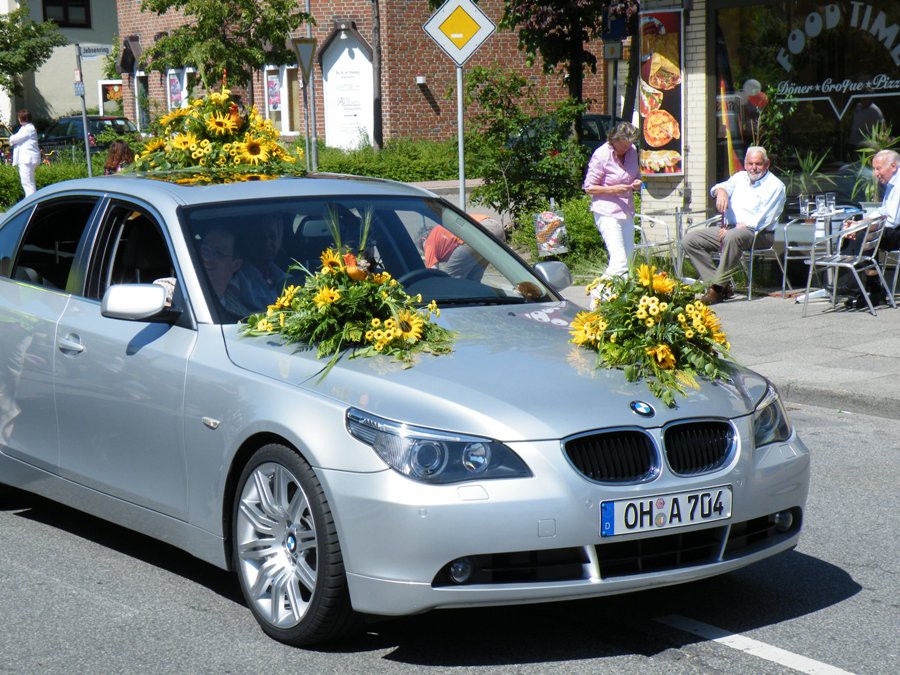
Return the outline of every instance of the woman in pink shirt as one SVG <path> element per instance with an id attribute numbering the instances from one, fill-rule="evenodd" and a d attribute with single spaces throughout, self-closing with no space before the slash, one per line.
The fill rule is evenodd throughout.
<path id="1" fill-rule="evenodd" d="M 583 186 L 585 192 L 593 197 L 591 208 L 598 229 L 608 250 L 609 261 L 603 278 L 627 275 L 634 247 L 634 207 L 633 192 L 641 188 L 637 152 L 634 145 L 638 138 L 638 129 L 626 122 L 620 122 L 608 132 L 607 142 L 595 150 L 590 160 Z"/>

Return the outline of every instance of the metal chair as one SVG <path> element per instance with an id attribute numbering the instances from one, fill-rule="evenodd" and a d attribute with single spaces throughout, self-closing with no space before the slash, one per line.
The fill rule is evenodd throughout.
<path id="1" fill-rule="evenodd" d="M 674 268 L 676 261 L 676 243 L 675 238 L 672 234 L 668 223 L 658 217 L 637 213 L 635 217 L 635 229 L 638 234 L 639 240 L 635 244 L 635 257 L 641 254 L 644 259 L 649 261 L 649 257 L 654 253 L 663 251 Z M 648 239 L 648 229 L 655 229 L 660 227 L 664 234 L 664 239 Z"/>
<path id="2" fill-rule="evenodd" d="M 830 216 L 828 220 L 822 217 L 806 219 L 802 217 L 794 218 L 783 227 L 783 237 L 782 268 L 783 272 L 781 298 L 785 297 L 786 287 L 793 291 L 787 272 L 790 260 L 808 261 L 813 252 L 814 247 L 821 254 L 828 252 L 825 237 L 830 234 L 831 224 L 836 217 L 842 219 L 858 215 L 863 212 L 857 207 L 850 205 L 840 205 L 834 208 L 838 214 Z M 808 243 L 789 240 L 789 228 L 803 224 L 808 222 L 812 224 L 811 241 Z"/>
<path id="3" fill-rule="evenodd" d="M 812 278 L 818 268 L 835 272 L 832 293 L 832 308 L 836 307 L 839 272 L 847 269 L 852 275 L 873 316 L 877 315 L 865 287 L 862 273 L 868 270 L 874 270 L 887 294 L 889 290 L 876 257 L 878 247 L 884 231 L 885 217 L 880 215 L 863 219 L 853 226 L 824 238 L 823 242 L 836 242 L 835 253 L 817 254 L 818 249 L 814 246 L 808 262 L 809 270 L 802 316 L 806 316 Z M 850 237 L 862 237 L 858 253 L 850 255 L 841 253 L 842 244 Z M 896 306 L 892 294 L 887 297 L 892 308 Z"/>
<path id="4" fill-rule="evenodd" d="M 880 250 L 884 255 L 884 263 L 883 263 L 885 270 L 890 266 L 894 267 L 893 277 L 891 287 L 891 297 L 896 296 L 897 292 L 898 276 L 900 276 L 900 248 L 892 250 Z"/>
<path id="5" fill-rule="evenodd" d="M 776 261 L 784 280 L 785 275 L 785 268 L 778 253 L 774 248 L 775 238 L 774 234 L 777 222 L 753 232 L 754 238 L 750 249 L 743 252 L 741 263 L 748 277 L 748 289 L 747 298 L 749 302 L 752 298 L 754 259 L 758 254 L 767 255 Z M 722 216 L 720 214 L 689 226 L 684 232 L 701 227 L 719 226 L 722 221 Z M 772 244 L 766 247 L 758 248 L 757 244 L 760 234 L 770 231 L 773 235 Z M 682 248 L 679 253 L 683 262 L 684 252 Z"/>

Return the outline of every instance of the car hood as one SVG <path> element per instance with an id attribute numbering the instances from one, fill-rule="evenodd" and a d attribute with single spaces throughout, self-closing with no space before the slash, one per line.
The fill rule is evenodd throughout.
<path id="1" fill-rule="evenodd" d="M 677 419 L 704 417 L 729 418 L 749 414 L 766 392 L 767 381 L 751 371 L 733 366 L 731 382 L 702 382 L 699 390 L 689 390 L 687 397 L 677 396 L 675 408 L 668 408 L 651 394 L 645 382 L 628 383 L 620 369 L 596 369 L 594 353 L 572 344 L 567 327 L 580 308 L 568 302 L 540 304 L 455 308 L 443 310 L 440 323 L 458 334 L 452 354 L 440 356 L 421 354 L 410 368 L 388 357 L 354 358 L 343 357 L 324 375 L 327 359 L 317 360 L 314 351 L 303 346 L 282 344 L 278 338 L 243 337 L 236 326 L 223 326 L 228 354 L 237 366 L 390 419 L 435 428 L 490 437 L 502 441 L 552 439 L 606 426 L 656 427 Z M 642 417 L 631 411 L 631 401 L 646 401 L 655 409 L 652 417 Z"/>

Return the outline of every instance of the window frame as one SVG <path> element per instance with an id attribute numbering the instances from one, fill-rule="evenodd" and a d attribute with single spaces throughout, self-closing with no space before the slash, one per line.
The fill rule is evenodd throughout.
<path id="1" fill-rule="evenodd" d="M 92 28 L 91 4 L 90 0 L 42 0 L 42 11 L 44 21 L 54 21 L 60 28 Z M 70 7 L 83 7 L 85 12 L 85 18 L 83 23 L 73 21 L 69 16 L 69 11 Z M 61 20 L 48 16 L 47 9 L 48 5 L 54 7 L 61 7 L 65 18 Z"/>

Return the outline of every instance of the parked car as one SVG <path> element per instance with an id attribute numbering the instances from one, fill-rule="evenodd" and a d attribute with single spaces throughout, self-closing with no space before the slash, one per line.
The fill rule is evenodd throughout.
<path id="1" fill-rule="evenodd" d="M 69 146 L 79 145 L 83 147 L 84 139 L 84 124 L 81 116 L 70 116 L 57 119 L 48 129 L 39 136 L 39 143 L 42 150 L 47 151 Z M 134 123 L 124 117 L 87 115 L 88 141 L 92 149 L 102 150 L 108 147 L 108 143 L 99 143 L 96 138 L 105 131 L 111 131 L 120 136 L 137 138 L 140 134 Z"/>
<path id="2" fill-rule="evenodd" d="M 467 216 L 432 193 L 398 183 L 324 175 L 195 187 L 137 177 L 113 176 L 56 183 L 17 203 L 0 221 L 0 481 L 152 536 L 237 574 L 246 603 L 268 636 L 300 646 L 338 637 L 358 627 L 361 614 L 408 615 L 433 609 L 589 598 L 692 581 L 735 570 L 797 546 L 804 517 L 809 481 L 809 452 L 792 428 L 776 390 L 764 377 L 734 365 L 729 382 L 703 382 L 669 408 L 618 369 L 581 369 L 573 364 L 569 328 L 578 310 L 556 292 L 571 281 L 562 262 L 542 262 L 532 268 Z M 367 219 L 371 262 L 424 302 L 437 299 L 440 323 L 457 334 L 452 354 L 422 355 L 407 369 L 385 355 L 340 359 L 329 371 L 311 348 L 241 334 L 239 320 L 220 296 L 221 269 L 237 270 L 272 241 L 282 242 L 274 261 L 283 271 L 292 259 L 316 270 L 323 250 L 333 244 L 325 218 L 338 213 L 345 243 Z M 418 234 L 441 224 L 483 260 L 483 275 L 461 279 L 424 265 Z M 275 238 L 265 224 L 275 212 L 283 225 Z M 285 283 L 303 284 L 303 269 L 293 269 Z M 229 228 L 231 235 L 213 242 L 215 228 Z"/>

